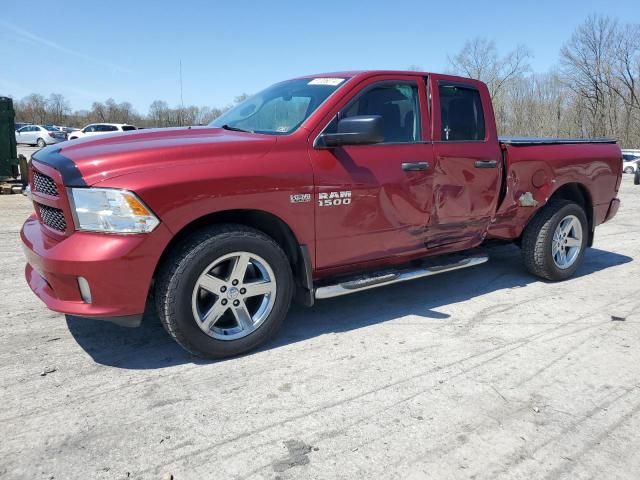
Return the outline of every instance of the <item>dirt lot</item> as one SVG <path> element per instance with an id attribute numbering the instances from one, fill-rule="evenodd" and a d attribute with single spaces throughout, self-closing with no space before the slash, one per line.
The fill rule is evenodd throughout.
<path id="1" fill-rule="evenodd" d="M 535 479 L 637 479 L 640 471 L 640 267 L 635 259 L 640 255 L 640 190 L 626 174 L 621 193 L 623 206 L 616 220 L 597 229 L 596 241 L 577 277 L 560 285 L 540 282 L 525 274 L 516 247 L 493 248 L 492 261 L 480 267 L 322 302 L 311 309 L 294 308 L 278 338 L 258 352 L 228 361 L 204 362 L 188 356 L 168 338 L 152 314 L 139 329 L 127 329 L 102 322 L 70 318 L 48 311 L 30 292 L 23 279 L 23 263 L 18 232 L 31 207 L 24 196 L 0 196 L 0 325 L 0 426 L 0 479 L 159 479 L 260 478 Z"/>

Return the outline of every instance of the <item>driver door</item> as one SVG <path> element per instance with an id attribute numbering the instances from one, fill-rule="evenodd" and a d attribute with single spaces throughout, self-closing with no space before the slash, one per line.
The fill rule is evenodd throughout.
<path id="1" fill-rule="evenodd" d="M 424 238 L 431 208 L 432 191 L 431 186 L 433 158 L 432 147 L 427 141 L 429 123 L 424 81 L 416 76 L 380 76 L 365 82 L 339 106 L 334 118 L 321 132 L 334 133 L 339 119 L 358 115 L 381 115 L 384 123 L 384 142 L 375 144 L 363 145 L 348 145 L 327 149 L 311 148 L 310 152 L 315 178 L 316 266 L 320 268 L 340 267 L 388 258 L 425 252 Z M 315 141 L 315 133 L 309 141 Z"/>

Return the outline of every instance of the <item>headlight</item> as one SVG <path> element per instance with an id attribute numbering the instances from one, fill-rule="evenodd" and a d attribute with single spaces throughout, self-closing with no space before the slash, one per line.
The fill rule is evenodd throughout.
<path id="1" fill-rule="evenodd" d="M 94 188 L 70 188 L 69 190 L 72 201 L 72 209 L 77 230 L 118 233 L 145 233 L 150 232 L 160 223 L 157 218 L 134 193 L 125 190 Z"/>

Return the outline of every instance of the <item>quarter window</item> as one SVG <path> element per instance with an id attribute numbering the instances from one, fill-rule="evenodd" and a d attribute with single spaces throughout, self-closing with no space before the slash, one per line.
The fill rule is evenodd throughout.
<path id="1" fill-rule="evenodd" d="M 439 86 L 439 91 L 441 118 L 441 140 L 446 141 L 482 141 L 485 137 L 485 125 L 480 94 L 476 89 L 443 84 Z"/>

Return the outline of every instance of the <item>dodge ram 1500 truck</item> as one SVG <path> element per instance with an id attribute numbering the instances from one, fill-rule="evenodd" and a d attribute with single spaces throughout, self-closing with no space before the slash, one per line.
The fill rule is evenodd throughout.
<path id="1" fill-rule="evenodd" d="M 85 139 L 44 148 L 31 157 L 29 180 L 35 214 L 26 220 L 21 234 L 27 259 L 26 278 L 32 290 L 52 310 L 78 316 L 104 318 L 133 326 L 138 325 L 150 298 L 165 329 L 183 347 L 198 356 L 216 358 L 239 354 L 257 346 L 276 333 L 294 299 L 310 307 L 315 301 L 480 264 L 488 259 L 478 247 L 488 240 L 513 242 L 521 247 L 524 266 L 533 274 L 550 281 L 564 280 L 576 272 L 593 241 L 595 227 L 615 216 L 619 206 L 617 195 L 621 179 L 621 151 L 613 140 L 498 138 L 490 96 L 484 83 L 459 77 L 427 73 L 394 71 L 366 71 L 307 76 L 278 83 L 242 102 L 205 127 L 146 130 Z"/>

